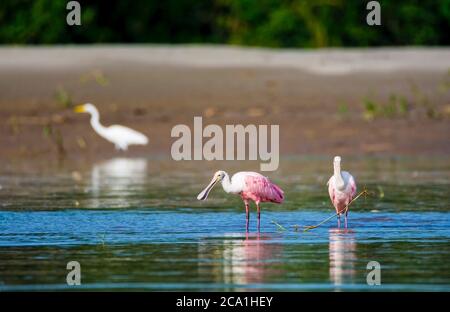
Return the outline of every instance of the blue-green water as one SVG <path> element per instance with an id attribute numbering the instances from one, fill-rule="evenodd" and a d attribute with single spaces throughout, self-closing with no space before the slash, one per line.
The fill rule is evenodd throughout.
<path id="1" fill-rule="evenodd" d="M 401 290 L 450 291 L 450 242 L 449 171 L 447 161 L 418 165 L 418 161 L 404 162 L 388 168 L 359 161 L 350 164 L 360 186 L 365 185 L 372 195 L 356 201 L 349 214 L 349 229 L 337 229 L 335 219 L 309 232 L 303 232 L 300 227 L 317 223 L 333 213 L 326 191 L 327 165 L 319 159 L 305 171 L 308 160 L 290 161 L 284 170 L 269 176 L 286 190 L 286 203 L 282 205 L 265 204 L 262 211 L 261 232 L 257 232 L 254 210 L 251 216 L 249 234 L 245 230 L 245 214 L 240 200 L 216 188 L 207 202 L 196 202 L 195 196 L 209 180 L 214 170 L 207 168 L 199 174 L 194 167 L 165 167 L 165 163 L 122 159 L 74 172 L 73 168 L 42 173 L 5 173 L 0 178 L 0 290 L 269 290 Z M 68 261 L 78 261 L 81 266 L 81 286 L 68 286 L 66 282 Z M 368 261 L 378 261 L 381 266 L 381 286 L 369 286 L 366 281 Z M 272 220 L 286 228 L 281 230 Z"/>

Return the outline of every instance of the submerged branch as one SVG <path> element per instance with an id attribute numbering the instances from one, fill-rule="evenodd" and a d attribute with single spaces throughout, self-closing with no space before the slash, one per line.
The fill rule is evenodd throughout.
<path id="1" fill-rule="evenodd" d="M 276 222 L 277 221 L 272 220 L 271 222 L 277 226 L 279 230 L 286 231 L 287 231 L 287 229 L 283 227 L 283 226 Z"/>
<path id="2" fill-rule="evenodd" d="M 304 231 L 307 231 L 316 228 L 325 223 L 331 219 L 339 215 L 339 213 L 335 213 L 335 214 L 327 218 L 316 225 L 312 226 L 304 226 Z M 342 213 L 343 214 L 347 212 L 350 205 L 360 197 L 360 196 L 369 194 L 367 190 L 364 188 L 365 189 L 361 192 L 354 198 L 349 202 Z"/>

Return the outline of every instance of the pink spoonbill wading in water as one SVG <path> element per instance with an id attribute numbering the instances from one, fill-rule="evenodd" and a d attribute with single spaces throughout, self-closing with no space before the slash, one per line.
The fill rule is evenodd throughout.
<path id="1" fill-rule="evenodd" d="M 260 227 L 260 203 L 265 202 L 282 203 L 284 199 L 284 193 L 281 188 L 270 181 L 267 177 L 255 172 L 239 172 L 233 175 L 231 179 L 227 173 L 223 171 L 217 171 L 209 184 L 196 198 L 200 200 L 206 200 L 212 188 L 219 182 L 221 182 L 225 192 L 240 195 L 245 205 L 246 213 L 246 227 L 248 232 L 249 220 L 249 201 L 251 200 L 255 202 L 257 208 L 258 218 L 258 231 Z"/>
<path id="2" fill-rule="evenodd" d="M 334 160 L 334 174 L 330 178 L 328 182 L 328 189 L 330 198 L 332 203 L 335 208 L 338 215 L 338 226 L 340 229 L 340 217 L 342 213 L 345 213 L 345 228 L 347 228 L 347 221 L 348 209 L 346 209 L 347 206 L 352 200 L 356 194 L 356 185 L 355 180 L 349 172 L 345 171 L 341 171 L 341 157 L 335 155 Z"/>

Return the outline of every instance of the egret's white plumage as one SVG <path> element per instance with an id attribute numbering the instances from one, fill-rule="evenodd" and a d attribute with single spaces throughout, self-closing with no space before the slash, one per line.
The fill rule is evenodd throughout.
<path id="1" fill-rule="evenodd" d="M 99 113 L 97 109 L 93 104 L 89 103 L 75 107 L 75 112 L 81 113 L 84 112 L 89 113 L 91 116 L 90 122 L 93 128 L 100 136 L 113 143 L 117 149 L 123 150 L 127 150 L 129 145 L 146 145 L 148 142 L 148 138 L 143 134 L 137 131 L 127 127 L 119 125 L 114 125 L 107 127 L 103 126 L 100 122 L 100 118 Z"/>

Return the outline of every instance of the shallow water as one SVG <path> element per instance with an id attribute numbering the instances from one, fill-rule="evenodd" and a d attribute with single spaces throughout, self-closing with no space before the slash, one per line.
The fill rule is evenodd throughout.
<path id="1" fill-rule="evenodd" d="M 310 232 L 296 231 L 297 227 L 316 224 L 332 214 L 325 185 L 329 169 L 325 159 L 287 159 L 278 173 L 267 174 L 285 190 L 287 197 L 284 205 L 263 204 L 261 232 L 257 233 L 254 207 L 250 222 L 250 233 L 245 233 L 245 215 L 240 200 L 216 188 L 206 202 L 198 202 L 194 197 L 209 181 L 214 165 L 210 164 L 199 173 L 195 165 L 173 165 L 169 162 L 141 159 L 115 159 L 86 168 L 61 168 L 37 173 L 5 172 L 0 177 L 0 290 L 214 290 L 365 290 L 401 290 L 450 291 L 450 208 L 449 204 L 450 162 L 446 159 L 436 159 L 431 162 L 417 159 L 371 160 L 352 160 L 349 165 L 361 189 L 364 185 L 373 194 L 354 203 L 349 216 L 349 230 L 337 229 L 335 219 Z M 81 264 L 82 286 L 66 286 L 66 263 L 74 260 Z M 381 266 L 381 286 L 369 286 L 366 281 L 368 261 L 378 261 Z M 271 221 L 283 225 L 284 231 Z M 243 169 L 231 167 L 230 172 Z"/>

